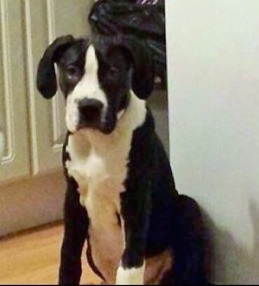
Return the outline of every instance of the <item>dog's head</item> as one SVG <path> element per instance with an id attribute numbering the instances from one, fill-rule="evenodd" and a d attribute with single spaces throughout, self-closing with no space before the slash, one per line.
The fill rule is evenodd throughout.
<path id="1" fill-rule="evenodd" d="M 127 107 L 130 97 L 130 89 L 141 99 L 146 99 L 152 91 L 154 77 L 153 73 L 152 58 L 145 44 L 135 38 L 131 37 L 116 39 L 102 38 L 96 39 L 91 41 L 85 38 L 80 38 L 76 39 L 72 36 L 68 35 L 56 39 L 45 51 L 39 63 L 37 75 L 37 87 L 41 94 L 46 98 L 52 98 L 55 94 L 57 90 L 57 81 L 56 77 L 55 64 L 57 64 L 58 70 L 59 85 L 66 98 L 66 124 L 69 131 L 74 132 L 82 128 L 92 128 L 108 134 L 113 131 L 120 116 Z"/>

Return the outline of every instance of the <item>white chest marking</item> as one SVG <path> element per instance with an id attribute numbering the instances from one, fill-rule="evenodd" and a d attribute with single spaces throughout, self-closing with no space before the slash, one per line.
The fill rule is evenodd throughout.
<path id="1" fill-rule="evenodd" d="M 127 167 L 126 169 L 128 148 L 126 149 L 122 148 L 121 152 L 113 150 L 109 150 L 109 142 L 106 151 L 101 148 L 96 150 L 91 144 L 87 134 L 79 133 L 79 132 L 69 138 L 68 147 L 71 161 L 67 161 L 67 166 L 69 175 L 73 176 L 78 184 L 78 190 L 80 194 L 80 203 L 86 207 L 90 222 L 88 231 L 89 235 L 89 242 L 91 246 L 93 261 L 107 281 L 113 283 L 113 278 L 116 274 L 116 269 L 123 251 L 124 245 L 123 231 L 118 223 L 118 216 L 120 216 L 120 193 L 125 190 L 123 183 L 127 173 Z"/>

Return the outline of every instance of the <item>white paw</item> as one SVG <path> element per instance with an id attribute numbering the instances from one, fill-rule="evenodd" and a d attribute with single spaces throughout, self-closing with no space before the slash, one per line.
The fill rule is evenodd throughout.
<path id="1" fill-rule="evenodd" d="M 118 267 L 116 278 L 116 285 L 144 285 L 144 272 L 145 268 L 144 265 L 139 268 L 124 269 L 121 265 L 119 268 Z"/>

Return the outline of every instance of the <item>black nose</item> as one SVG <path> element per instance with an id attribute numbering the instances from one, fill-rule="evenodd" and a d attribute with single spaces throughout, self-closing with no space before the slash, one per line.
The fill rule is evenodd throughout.
<path id="1" fill-rule="evenodd" d="M 103 103 L 95 99 L 91 99 L 85 98 L 78 102 L 78 107 L 80 115 L 80 123 L 84 125 L 84 124 L 87 125 L 97 123 L 100 119 L 101 112 L 103 107 Z"/>

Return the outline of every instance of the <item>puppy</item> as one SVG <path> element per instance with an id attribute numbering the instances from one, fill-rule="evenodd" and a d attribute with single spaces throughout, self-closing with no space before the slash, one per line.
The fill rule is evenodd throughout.
<path id="1" fill-rule="evenodd" d="M 150 111 L 146 105 L 146 100 L 152 92 L 154 78 L 151 57 L 145 44 L 133 37 L 86 39 L 69 35 L 58 38 L 47 48 L 38 65 L 37 80 L 37 88 L 45 98 L 52 98 L 57 90 L 57 82 L 54 64 L 58 67 L 58 82 L 66 100 L 66 124 L 68 131 L 63 150 L 63 162 L 67 184 L 64 213 L 64 237 L 61 252 L 61 261 L 59 275 L 59 284 L 79 284 L 81 274 L 81 252 L 86 239 L 88 261 L 94 272 L 107 284 L 164 284 L 181 283 L 194 284 L 203 282 L 202 262 L 203 258 L 201 228 L 196 226 L 200 224 L 200 213 L 197 205 L 192 199 L 178 195 L 169 162 L 163 147 L 155 131 L 154 120 Z"/>

